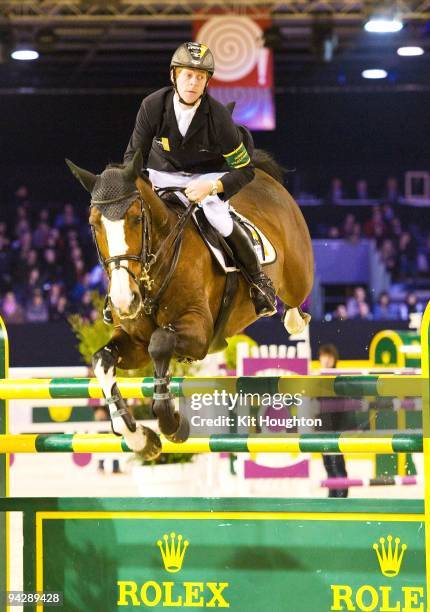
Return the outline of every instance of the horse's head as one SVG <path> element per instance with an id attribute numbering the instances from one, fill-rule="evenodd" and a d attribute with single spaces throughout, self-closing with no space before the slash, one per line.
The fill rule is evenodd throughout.
<path id="1" fill-rule="evenodd" d="M 142 306 L 142 299 L 140 289 L 140 281 L 147 254 L 145 250 L 145 214 L 143 198 L 136 184 L 142 165 L 142 156 L 138 151 L 131 162 L 124 166 L 109 164 L 100 175 L 95 175 L 78 167 L 68 160 L 65 161 L 74 175 L 91 195 L 90 215 L 89 220 L 99 257 L 109 277 L 109 295 L 112 306 L 121 318 L 135 318 Z"/>

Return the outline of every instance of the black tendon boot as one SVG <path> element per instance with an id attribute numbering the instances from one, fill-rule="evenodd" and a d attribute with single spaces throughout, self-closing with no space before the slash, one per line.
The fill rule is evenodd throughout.
<path id="1" fill-rule="evenodd" d="M 109 300 L 109 296 L 107 295 L 106 295 L 102 312 L 103 314 L 103 321 L 108 325 L 113 324 L 113 320 L 112 313 Z"/>
<path id="2" fill-rule="evenodd" d="M 274 287 L 270 279 L 263 271 L 259 262 L 251 241 L 246 232 L 234 221 L 233 231 L 230 235 L 224 238 L 227 243 L 232 250 L 235 257 L 238 261 L 239 266 L 243 268 L 245 272 L 250 277 L 252 284 L 250 289 L 250 293 L 255 309 L 257 316 L 270 316 L 276 313 L 276 296 Z"/>

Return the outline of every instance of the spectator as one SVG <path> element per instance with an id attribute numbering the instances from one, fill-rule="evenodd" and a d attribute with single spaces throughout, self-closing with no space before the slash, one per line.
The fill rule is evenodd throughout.
<path id="1" fill-rule="evenodd" d="M 79 301 L 78 311 L 81 316 L 85 319 L 89 321 L 91 320 L 92 311 L 94 310 L 92 303 L 92 296 L 90 290 L 85 290 L 82 294 Z"/>
<path id="2" fill-rule="evenodd" d="M 348 318 L 357 318 L 360 314 L 360 304 L 366 302 L 366 290 L 362 287 L 356 287 L 354 290 L 353 296 L 348 299 L 346 306 Z"/>
<path id="3" fill-rule="evenodd" d="M 401 279 L 413 278 L 416 276 L 417 270 L 416 258 L 417 258 L 416 248 L 412 240 L 411 232 L 404 232 L 400 235 L 398 250 L 398 263 L 399 275 Z"/>
<path id="4" fill-rule="evenodd" d="M 61 296 L 64 295 L 64 289 L 63 285 L 59 282 L 55 282 L 51 284 L 48 290 L 48 294 L 47 301 L 49 310 L 55 309 Z"/>
<path id="5" fill-rule="evenodd" d="M 360 241 L 361 237 L 361 227 L 360 223 L 355 223 L 353 224 L 352 231 L 348 239 L 349 243 L 357 243 Z"/>
<path id="6" fill-rule="evenodd" d="M 77 280 L 71 291 L 71 298 L 73 302 L 78 303 L 80 302 L 85 292 L 91 290 L 90 273 L 84 273 L 84 265 L 82 260 L 77 260 L 75 263 L 75 267 Z"/>
<path id="7" fill-rule="evenodd" d="M 69 203 L 64 205 L 63 210 L 57 217 L 54 224 L 57 229 L 62 230 L 68 230 L 77 228 L 79 225 L 79 220 L 75 213 L 73 205 Z"/>
<path id="8" fill-rule="evenodd" d="M 328 197 L 329 203 L 333 204 L 337 204 L 341 202 L 344 198 L 342 183 L 341 179 L 337 178 L 333 178 L 331 182 L 330 192 Z"/>
<path id="9" fill-rule="evenodd" d="M 356 319 L 365 320 L 372 320 L 372 314 L 368 303 L 364 301 L 360 301 L 359 303 L 358 301 L 358 313 L 356 317 L 355 316 Z"/>
<path id="10" fill-rule="evenodd" d="M 61 269 L 57 262 L 57 256 L 55 250 L 52 248 L 46 248 L 43 254 L 42 269 L 42 274 L 43 282 L 51 285 L 61 279 Z"/>
<path id="11" fill-rule="evenodd" d="M 335 226 L 331 226 L 328 231 L 327 237 L 330 239 L 339 239 L 340 237 L 340 233 L 339 228 Z"/>
<path id="12" fill-rule="evenodd" d="M 392 207 L 390 203 L 385 203 L 382 208 L 383 214 L 383 220 L 388 223 L 389 223 L 393 220 L 395 215 Z"/>
<path id="13" fill-rule="evenodd" d="M 380 206 L 374 206 L 372 210 L 372 215 L 370 220 L 365 223 L 364 228 L 365 234 L 369 237 L 373 237 L 377 235 L 382 238 L 386 232 L 386 227 L 383 216 Z"/>
<path id="14" fill-rule="evenodd" d="M 36 291 L 40 292 L 42 291 L 43 283 L 40 274 L 39 268 L 35 267 L 29 271 L 27 282 L 21 287 L 22 295 L 27 298 L 31 300 L 33 296 Z"/>
<path id="15" fill-rule="evenodd" d="M 64 295 L 60 295 L 57 302 L 50 308 L 49 313 L 49 317 L 51 321 L 65 320 L 69 317 L 70 313 L 68 305 L 67 299 Z"/>
<path id="16" fill-rule="evenodd" d="M 363 179 L 359 179 L 356 183 L 356 198 L 361 201 L 368 201 L 369 198 L 368 193 L 368 187 L 367 180 Z"/>
<path id="17" fill-rule="evenodd" d="M 11 285 L 12 273 L 12 258 L 7 239 L 2 235 L 0 233 L 0 291 L 5 291 Z"/>
<path id="18" fill-rule="evenodd" d="M 32 241 L 34 248 L 40 250 L 44 249 L 47 245 L 50 233 L 50 226 L 44 221 L 40 221 L 37 226 L 36 230 L 33 232 Z"/>
<path id="19" fill-rule="evenodd" d="M 405 303 L 399 305 L 400 315 L 400 319 L 408 321 L 409 319 L 409 315 L 413 313 L 423 312 L 423 306 L 418 300 L 417 295 L 413 292 L 407 293 Z"/>
<path id="20" fill-rule="evenodd" d="M 397 178 L 391 176 L 387 179 L 384 193 L 383 198 L 384 202 L 392 204 L 397 204 L 399 199 L 399 193 L 398 182 Z"/>
<path id="21" fill-rule="evenodd" d="M 350 213 L 346 215 L 343 225 L 342 230 L 342 234 L 345 239 L 349 239 L 350 238 L 354 235 L 356 220 L 355 216 L 351 213 Z"/>
<path id="22" fill-rule="evenodd" d="M 346 307 L 344 304 L 339 304 L 333 314 L 333 318 L 341 321 L 344 320 L 348 319 L 348 315 Z"/>
<path id="23" fill-rule="evenodd" d="M 42 290 L 35 289 L 31 298 L 26 308 L 26 317 L 28 322 L 44 322 L 48 321 L 49 315 L 48 308 L 43 298 Z"/>
<path id="24" fill-rule="evenodd" d="M 383 262 L 388 272 L 392 273 L 396 272 L 397 264 L 396 252 L 393 241 L 391 239 L 387 239 L 383 241 L 381 250 L 380 254 Z"/>
<path id="25" fill-rule="evenodd" d="M 15 295 L 12 291 L 6 293 L 4 298 L 2 302 L 1 309 L 2 316 L 5 322 L 13 324 L 18 323 L 25 323 L 25 312 L 21 305 L 18 302 Z"/>
<path id="26" fill-rule="evenodd" d="M 391 302 L 389 294 L 386 292 L 382 292 L 379 297 L 378 302 L 374 308 L 374 320 L 394 320 L 399 318 L 399 313 L 397 307 Z"/>

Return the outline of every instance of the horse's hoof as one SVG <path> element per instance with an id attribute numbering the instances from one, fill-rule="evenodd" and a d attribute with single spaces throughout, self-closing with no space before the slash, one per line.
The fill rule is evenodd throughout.
<path id="1" fill-rule="evenodd" d="M 149 428 L 139 425 L 135 433 L 129 433 L 126 437 L 127 444 L 138 456 L 147 461 L 154 460 L 161 454 L 162 448 L 161 440 L 157 434 Z"/>
<path id="2" fill-rule="evenodd" d="M 305 321 L 306 325 L 309 325 L 312 317 L 311 316 L 311 315 L 307 313 L 303 313 L 303 320 Z"/>
<path id="3" fill-rule="evenodd" d="M 310 320 L 310 316 L 305 312 L 303 317 L 297 308 L 289 308 L 285 314 L 283 320 L 284 325 L 288 333 L 291 335 L 302 333 Z"/>
<path id="4" fill-rule="evenodd" d="M 152 412 L 157 417 L 160 430 L 163 435 L 168 436 L 174 434 L 178 428 L 178 422 L 176 418 L 175 407 L 171 400 L 154 400 L 152 406 Z"/>
<path id="5" fill-rule="evenodd" d="M 142 427 L 145 433 L 147 440 L 146 445 L 142 452 L 145 459 L 148 460 L 153 460 L 159 457 L 162 450 L 162 446 L 160 438 L 154 431 L 146 427 Z"/>
<path id="6" fill-rule="evenodd" d="M 183 415 L 176 411 L 173 415 L 177 422 L 177 428 L 174 433 L 169 435 L 165 435 L 166 439 L 174 443 L 180 443 L 184 442 L 188 439 L 190 432 L 190 425 L 188 419 Z"/>

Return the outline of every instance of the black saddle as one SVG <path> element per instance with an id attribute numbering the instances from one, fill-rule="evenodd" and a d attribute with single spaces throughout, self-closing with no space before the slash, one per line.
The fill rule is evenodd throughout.
<path id="1" fill-rule="evenodd" d="M 225 256 L 227 266 L 237 266 L 231 249 L 224 238 L 208 221 L 202 209 L 196 206 L 192 217 L 195 225 L 207 246 L 211 246 L 220 250 Z M 173 191 L 163 195 L 163 200 L 169 208 L 175 212 L 178 216 L 184 212 L 184 204 Z M 234 221 L 239 224 L 248 235 L 253 244 L 257 244 L 261 246 L 260 241 L 255 239 L 248 223 L 241 218 L 233 209 L 230 213 Z"/>

